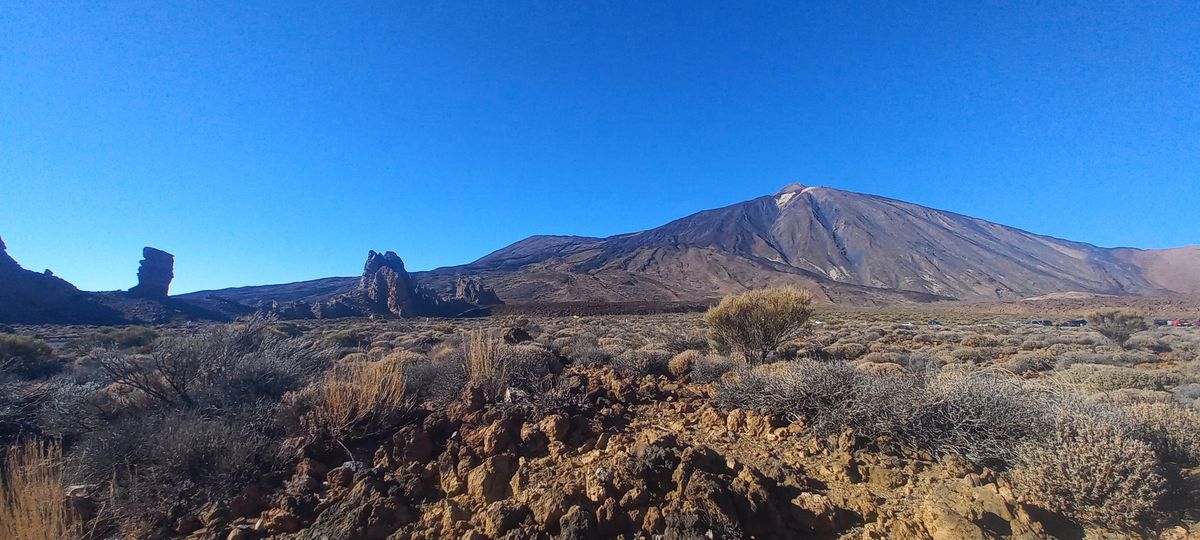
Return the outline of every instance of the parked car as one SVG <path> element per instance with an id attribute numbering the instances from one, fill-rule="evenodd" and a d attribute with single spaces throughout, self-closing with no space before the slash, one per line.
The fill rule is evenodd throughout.
<path id="1" fill-rule="evenodd" d="M 1053 326 L 1053 321 L 1046 319 L 1038 319 L 1036 320 L 1031 320 L 1027 323 L 1030 325 Z"/>
<path id="2" fill-rule="evenodd" d="M 1087 325 L 1087 321 L 1083 319 L 1077 319 L 1071 320 L 1064 321 L 1058 324 L 1058 326 L 1063 327 L 1082 327 Z"/>

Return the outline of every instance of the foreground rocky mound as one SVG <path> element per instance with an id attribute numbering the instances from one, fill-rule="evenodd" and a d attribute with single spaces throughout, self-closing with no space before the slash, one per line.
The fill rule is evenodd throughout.
<path id="1" fill-rule="evenodd" d="M 368 539 L 503 538 L 836 538 L 1042 538 L 1063 533 L 1061 520 L 1033 513 L 1018 502 L 1008 481 L 997 472 L 954 459 L 904 459 L 883 453 L 847 433 L 830 439 L 815 438 L 800 424 L 781 425 L 755 413 L 737 409 L 725 413 L 711 406 L 710 387 L 672 382 L 660 377 L 637 378 L 598 368 L 570 368 L 553 391 L 556 408 L 540 408 L 518 394 L 499 404 L 487 404 L 479 389 L 469 389 L 463 399 L 444 410 L 424 411 L 408 425 L 378 440 L 351 444 L 352 456 L 332 441 L 295 440 L 296 467 L 285 488 L 269 496 L 253 487 L 234 503 L 213 505 L 199 517 L 179 520 L 190 538 Z"/>
<path id="2" fill-rule="evenodd" d="M 372 316 L 388 318 L 404 318 L 422 316 L 452 317 L 487 314 L 481 307 L 501 303 L 494 293 L 477 280 L 463 284 L 457 296 L 447 299 L 419 286 L 406 270 L 402 259 L 394 252 L 379 253 L 371 250 L 356 288 L 347 292 L 335 294 L 325 300 L 283 303 L 273 302 L 270 307 L 271 311 L 286 319 L 332 318 L 360 316 Z"/>

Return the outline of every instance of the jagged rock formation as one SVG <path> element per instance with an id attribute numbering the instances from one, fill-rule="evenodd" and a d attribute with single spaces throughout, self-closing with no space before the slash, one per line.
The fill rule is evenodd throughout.
<path id="1" fill-rule="evenodd" d="M 54 276 L 48 271 L 40 273 L 24 269 L 8 254 L 4 242 L 0 238 L 0 323 L 25 323 L 30 324 L 57 323 L 109 324 L 121 322 L 124 318 L 117 311 L 99 302 L 94 296 L 79 290 L 67 281 Z"/>
<path id="2" fill-rule="evenodd" d="M 411 317 L 417 315 L 415 295 L 415 288 L 400 257 L 392 251 L 381 254 L 370 250 L 359 285 L 360 289 L 372 303 L 376 311 L 389 313 L 399 317 Z"/>
<path id="3" fill-rule="evenodd" d="M 486 314 L 481 308 L 486 305 L 470 301 L 463 297 L 443 298 L 434 292 L 417 284 L 406 270 L 402 259 L 394 252 L 381 253 L 371 250 L 356 288 L 315 301 L 302 300 L 284 303 L 273 301 L 267 304 L 268 309 L 282 318 L 332 318 L 357 316 L 394 317 L 403 318 L 423 316 L 436 316 L 449 317 Z M 486 299 L 491 291 L 477 281 L 474 288 L 467 287 L 476 297 Z"/>
<path id="4" fill-rule="evenodd" d="M 232 303 L 221 304 L 211 301 L 167 298 L 166 293 L 172 274 L 173 256 L 152 248 L 146 248 L 142 269 L 139 273 L 141 284 L 130 291 L 89 292 L 80 290 L 70 283 L 56 276 L 49 270 L 39 273 L 23 269 L 6 251 L 6 245 L 0 239 L 0 323 L 39 324 L 128 324 L 161 323 L 185 320 L 228 320 L 254 310 Z"/>
<path id="5" fill-rule="evenodd" d="M 174 276 L 173 271 L 174 256 L 167 252 L 151 247 L 143 247 L 143 257 L 138 270 L 138 285 L 128 290 L 131 295 L 144 298 L 159 299 L 164 299 L 168 297 L 169 286 Z"/>
<path id="6" fill-rule="evenodd" d="M 492 289 L 485 287 L 480 279 L 476 277 L 464 277 L 460 276 L 456 279 L 455 288 L 455 298 L 461 300 L 480 306 L 487 306 L 503 304 L 501 300 Z"/>
<path id="7" fill-rule="evenodd" d="M 1 271 L 15 267 L 19 267 L 19 264 L 7 254 L 7 248 L 1 237 L 0 240 L 0 271 Z"/>

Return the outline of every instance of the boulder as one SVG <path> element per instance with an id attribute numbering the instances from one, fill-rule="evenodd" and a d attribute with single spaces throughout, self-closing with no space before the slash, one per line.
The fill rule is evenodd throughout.
<path id="1" fill-rule="evenodd" d="M 138 271 L 138 285 L 128 290 L 131 295 L 145 298 L 158 299 L 164 299 L 168 298 L 169 285 L 173 278 L 173 271 L 174 255 L 152 247 L 143 247 L 143 258 L 140 263 Z"/>
<path id="2" fill-rule="evenodd" d="M 299 540 L 321 540 L 333 538 L 352 538 L 368 540 L 382 540 L 391 535 L 404 525 L 412 522 L 415 518 L 415 513 L 411 508 L 387 494 L 388 488 L 380 478 L 370 475 L 366 475 L 352 487 L 344 498 L 322 511 L 314 523 L 295 537 Z"/>
<path id="3" fill-rule="evenodd" d="M 508 497 L 511 493 L 510 481 L 515 471 L 516 461 L 511 455 L 503 454 L 489 458 L 469 473 L 467 480 L 467 491 L 472 498 L 487 503 L 493 502 Z"/>

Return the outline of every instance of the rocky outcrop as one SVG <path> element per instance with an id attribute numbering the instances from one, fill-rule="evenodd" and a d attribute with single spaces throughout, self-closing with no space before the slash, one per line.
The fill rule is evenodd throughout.
<path id="1" fill-rule="evenodd" d="M 463 286 L 463 294 L 452 298 L 444 298 L 433 291 L 418 284 L 406 270 L 402 259 L 392 251 L 382 253 L 371 250 L 356 288 L 347 292 L 335 294 L 323 300 L 309 301 L 304 300 L 287 303 L 272 302 L 267 309 L 284 319 L 360 317 L 406 318 L 423 316 L 446 317 L 472 316 L 486 314 L 486 306 L 500 303 L 493 292 L 477 281 Z M 483 304 L 470 301 L 465 296 L 495 301 Z"/>
<path id="2" fill-rule="evenodd" d="M 456 279 L 455 288 L 455 299 L 462 300 L 480 306 L 487 306 L 503 304 L 501 300 L 493 290 L 484 286 L 481 280 L 477 277 L 464 277 L 460 276 Z"/>
<path id="3" fill-rule="evenodd" d="M 138 270 L 138 284 L 129 290 L 130 294 L 138 297 L 165 300 L 168 296 L 169 286 L 174 276 L 173 272 L 174 256 L 167 252 L 151 247 L 143 247 L 143 257 Z"/>
<path id="4" fill-rule="evenodd" d="M 7 248 L 1 237 L 0 239 L 0 271 L 14 267 L 20 268 L 19 267 L 15 260 L 10 257 L 7 253 Z"/>
<path id="5" fill-rule="evenodd" d="M 377 313 L 387 313 L 400 317 L 412 317 L 417 315 L 415 288 L 405 268 L 402 260 L 396 253 L 391 251 L 381 254 L 372 250 L 369 253 L 359 285 L 359 290 L 371 303 Z"/>
<path id="6" fill-rule="evenodd" d="M 65 280 L 54 276 L 49 270 L 39 273 L 24 269 L 8 254 L 4 242 L 0 238 L 0 323 L 26 323 L 30 324 L 53 323 L 107 324 L 120 322 L 123 318 L 119 313 L 97 301 L 92 295 L 81 291 Z"/>

